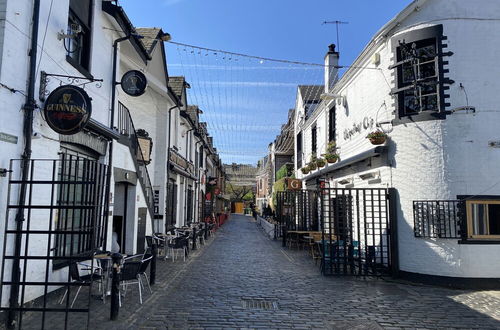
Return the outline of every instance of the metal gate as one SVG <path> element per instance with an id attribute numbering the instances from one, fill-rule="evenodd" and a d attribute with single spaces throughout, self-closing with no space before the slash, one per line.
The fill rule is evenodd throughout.
<path id="1" fill-rule="evenodd" d="M 2 260 L 1 281 L 2 310 L 8 312 L 10 320 L 16 320 L 16 328 L 69 328 L 70 324 L 84 327 L 89 325 L 92 281 L 74 281 L 75 269 L 84 276 L 84 272 L 94 273 L 94 264 L 93 255 L 97 249 L 105 247 L 107 209 L 105 201 L 105 180 L 107 167 L 93 159 L 88 159 L 63 153 L 60 160 L 30 160 L 28 180 L 21 181 L 17 172 L 21 167 L 22 160 L 11 160 L 9 180 L 8 200 Z M 24 184 L 26 189 L 26 199 L 24 205 L 19 205 L 19 190 Z M 72 303 L 79 290 L 78 300 Z M 67 289 L 66 297 L 59 301 Z"/>
<path id="2" fill-rule="evenodd" d="M 316 231 L 320 230 L 319 223 L 319 211 L 318 213 L 319 200 L 318 196 L 319 194 L 317 190 L 302 190 L 298 191 L 289 191 L 277 192 L 276 198 L 277 212 L 277 220 L 282 231 L 281 235 L 283 238 L 283 246 L 286 246 L 287 232 L 290 231 Z"/>
<path id="3" fill-rule="evenodd" d="M 373 276 L 390 275 L 397 266 L 396 233 L 395 223 L 390 201 L 394 194 L 394 189 L 344 189 L 324 188 L 320 190 L 321 206 L 321 221 L 322 241 L 318 244 L 321 257 L 321 272 L 326 275 L 358 275 Z"/>

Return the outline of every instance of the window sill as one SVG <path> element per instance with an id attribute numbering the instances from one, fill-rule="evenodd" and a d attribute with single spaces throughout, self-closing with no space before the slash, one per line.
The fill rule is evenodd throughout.
<path id="1" fill-rule="evenodd" d="M 500 240 L 490 239 L 467 239 L 465 240 L 463 239 L 458 241 L 458 244 L 462 244 L 467 245 L 467 244 L 476 245 L 500 245 Z"/>
<path id="2" fill-rule="evenodd" d="M 441 120 L 446 119 L 446 113 L 442 112 L 426 111 L 415 115 L 401 116 L 399 118 L 395 118 L 393 121 L 393 126 L 409 123 L 425 121 L 436 120 Z"/>
<path id="3" fill-rule="evenodd" d="M 78 63 L 72 58 L 70 56 L 66 56 L 66 59 L 68 63 L 69 63 L 85 77 L 85 78 L 90 79 L 94 79 L 93 75 L 86 69 Z"/>

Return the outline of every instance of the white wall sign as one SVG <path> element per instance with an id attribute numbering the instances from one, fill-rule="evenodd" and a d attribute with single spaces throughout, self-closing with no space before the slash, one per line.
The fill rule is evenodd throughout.
<path id="1" fill-rule="evenodd" d="M 374 118 L 364 117 L 362 121 L 358 123 L 354 123 L 352 128 L 344 130 L 344 140 L 348 140 L 352 138 L 353 136 L 362 132 L 363 131 L 373 128 L 374 124 Z"/>

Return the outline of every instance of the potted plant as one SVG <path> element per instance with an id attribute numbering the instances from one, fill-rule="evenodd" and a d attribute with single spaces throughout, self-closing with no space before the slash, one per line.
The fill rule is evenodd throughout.
<path id="1" fill-rule="evenodd" d="M 325 158 L 328 163 L 336 163 L 339 158 L 339 156 L 337 152 L 336 142 L 334 141 L 330 141 L 327 145 L 326 149 L 326 153 L 324 155 Z"/>
<path id="2" fill-rule="evenodd" d="M 385 142 L 387 138 L 387 134 L 379 130 L 378 130 L 368 134 L 367 137 L 373 145 L 379 145 L 385 143 Z"/>
<path id="3" fill-rule="evenodd" d="M 311 156 L 310 161 L 308 164 L 308 167 L 310 171 L 316 170 L 318 166 L 317 163 L 317 157 L 315 153 L 314 152 Z"/>
<path id="4" fill-rule="evenodd" d="M 302 174 L 306 175 L 307 174 L 309 173 L 309 169 L 308 166 L 304 166 L 306 167 L 302 167 L 301 170 Z"/>
<path id="5" fill-rule="evenodd" d="M 337 162 L 339 158 L 339 155 L 335 153 L 328 153 L 324 155 L 327 162 L 331 164 Z"/>
<path id="6" fill-rule="evenodd" d="M 321 158 L 319 158 L 316 160 L 316 164 L 318 168 L 321 168 L 325 166 L 326 164 L 326 163 L 325 159 Z"/>

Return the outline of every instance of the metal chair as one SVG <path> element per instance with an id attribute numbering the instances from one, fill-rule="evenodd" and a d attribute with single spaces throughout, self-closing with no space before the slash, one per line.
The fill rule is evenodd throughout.
<path id="1" fill-rule="evenodd" d="M 144 287 L 141 276 L 144 276 L 146 280 L 147 285 L 151 294 L 152 294 L 152 289 L 151 289 L 148 277 L 146 271 L 153 257 L 151 254 L 144 254 L 144 256 L 141 262 L 141 266 L 139 270 L 139 282 L 140 280 L 142 286 Z"/>
<path id="2" fill-rule="evenodd" d="M 125 261 L 122 267 L 121 272 L 121 277 L 123 293 L 123 296 L 125 296 L 129 284 L 138 284 L 139 296 L 140 304 L 142 304 L 142 293 L 141 286 L 142 286 L 139 273 L 142 265 L 142 260 L 138 261 Z"/>
<path id="3" fill-rule="evenodd" d="M 184 262 L 186 259 L 188 243 L 188 238 L 186 237 L 178 237 L 169 242 L 168 245 L 169 249 L 170 248 L 172 253 L 173 261 L 175 261 L 176 255 L 177 253 L 174 251 L 182 249 L 184 253 Z"/>
<path id="4" fill-rule="evenodd" d="M 90 284 L 94 281 L 99 281 L 99 291 L 101 291 L 103 275 L 96 273 L 91 273 L 84 275 L 80 275 L 78 265 L 80 263 L 74 262 L 69 265 L 69 274 L 72 280 L 77 283 L 80 284 L 76 293 L 70 306 L 72 308 L 80 292 L 81 288 L 85 285 Z M 60 300 L 58 304 L 62 304 L 65 298 L 69 288 L 67 287 L 64 294 Z M 100 267 L 94 267 L 94 270 L 98 270 Z M 87 267 L 90 266 L 86 264 L 80 264 Z M 92 268 L 86 268 L 86 270 L 92 270 Z"/>

